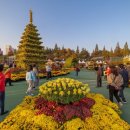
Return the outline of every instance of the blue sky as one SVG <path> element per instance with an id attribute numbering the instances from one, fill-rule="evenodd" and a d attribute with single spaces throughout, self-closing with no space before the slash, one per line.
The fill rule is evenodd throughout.
<path id="1" fill-rule="evenodd" d="M 90 52 L 94 49 L 96 44 L 98 44 L 101 50 L 105 44 L 106 49 L 110 50 L 111 48 L 115 48 L 118 41 L 122 48 L 127 40 L 130 49 L 130 0 L 0 0 L 0 48 L 4 49 L 6 45 L 11 44 L 15 49 L 19 45 L 20 37 L 21 37 L 26 25 L 29 23 L 29 10 L 32 9 L 33 13 L 33 23 L 36 25 L 41 37 L 42 37 L 43 45 L 47 47 L 54 47 L 56 42 L 61 48 L 63 45 L 67 48 L 76 49 L 77 45 L 78 45 L 80 49 L 84 47 Z"/>

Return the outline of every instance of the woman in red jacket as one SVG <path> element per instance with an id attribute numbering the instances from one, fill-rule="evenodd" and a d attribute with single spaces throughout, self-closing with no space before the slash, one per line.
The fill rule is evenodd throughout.
<path id="1" fill-rule="evenodd" d="M 3 65 L 1 63 L 0 66 L 0 115 L 4 114 L 4 107 L 5 93 L 5 77 L 3 73 L 2 74 L 3 69 Z"/>

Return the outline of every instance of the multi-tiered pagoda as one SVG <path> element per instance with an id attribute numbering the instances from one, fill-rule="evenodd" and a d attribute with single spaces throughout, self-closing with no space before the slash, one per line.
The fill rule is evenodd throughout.
<path id="1" fill-rule="evenodd" d="M 30 21 L 28 25 L 26 25 L 25 29 L 22 35 L 21 39 L 19 43 L 20 43 L 18 47 L 17 55 L 16 56 L 16 60 L 17 66 L 19 66 L 23 68 L 25 68 L 29 65 L 31 64 L 35 64 L 39 66 L 43 63 L 43 48 L 41 38 L 39 35 L 38 30 L 35 28 L 37 28 L 33 23 L 33 19 L 32 12 L 30 9 Z"/>

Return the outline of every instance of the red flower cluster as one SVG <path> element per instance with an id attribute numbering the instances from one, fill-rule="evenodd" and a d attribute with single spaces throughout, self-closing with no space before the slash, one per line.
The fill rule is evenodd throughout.
<path id="1" fill-rule="evenodd" d="M 64 123 L 66 121 L 71 119 L 75 117 L 78 117 L 82 119 L 83 120 L 88 117 L 91 117 L 92 116 L 92 112 L 90 111 L 91 105 L 92 107 L 95 103 L 95 101 L 93 99 L 89 98 L 82 98 L 80 101 L 74 102 L 70 104 L 64 105 L 66 104 L 59 104 L 53 101 L 48 101 L 43 98 L 44 97 L 40 97 L 36 99 L 35 104 L 35 109 L 39 109 L 38 110 L 36 113 L 36 115 L 42 114 L 43 113 L 48 116 L 53 116 L 56 121 L 60 123 Z"/>

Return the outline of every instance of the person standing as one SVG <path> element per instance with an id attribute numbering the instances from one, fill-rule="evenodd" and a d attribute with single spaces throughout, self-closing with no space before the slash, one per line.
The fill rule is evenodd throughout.
<path id="1" fill-rule="evenodd" d="M 77 77 L 80 70 L 78 66 L 75 68 L 76 75 Z"/>
<path id="2" fill-rule="evenodd" d="M 35 78 L 34 84 L 34 88 L 36 88 L 39 84 L 39 75 L 38 68 L 34 63 L 33 67 L 33 71 Z"/>
<path id="3" fill-rule="evenodd" d="M 48 80 L 49 79 L 53 76 L 51 74 L 51 70 L 52 70 L 50 65 L 48 64 L 47 63 L 46 69 L 47 75 L 46 79 Z"/>
<path id="4" fill-rule="evenodd" d="M 128 72 L 125 68 L 123 64 L 122 64 L 118 67 L 120 67 L 119 73 L 122 75 L 123 79 L 123 86 L 122 84 L 121 88 L 119 92 L 119 96 L 121 99 L 123 103 L 127 103 L 127 102 L 124 95 L 124 91 L 125 87 L 128 87 L 129 81 Z"/>
<path id="5" fill-rule="evenodd" d="M 33 91 L 34 83 L 35 79 L 34 74 L 32 70 L 33 70 L 33 67 L 30 65 L 26 73 L 26 80 L 28 88 L 26 92 L 28 95 L 33 95 Z"/>
<path id="6" fill-rule="evenodd" d="M 110 73 L 107 77 L 107 82 L 109 86 L 109 98 L 113 103 L 113 97 L 114 95 L 120 107 L 123 105 L 119 97 L 118 93 L 121 88 L 121 87 L 123 84 L 123 78 L 119 73 L 116 67 L 114 66 L 109 67 L 111 68 L 111 75 Z"/>
<path id="7" fill-rule="evenodd" d="M 5 71 L 4 75 L 5 73 L 5 86 L 6 86 L 8 82 L 9 84 L 9 86 L 13 86 L 11 80 L 12 67 L 12 65 L 9 65 L 9 68 Z"/>
<path id="8" fill-rule="evenodd" d="M 97 87 L 101 87 L 102 85 L 102 72 L 103 74 L 102 69 L 102 65 L 99 65 L 97 71 Z"/>
<path id="9" fill-rule="evenodd" d="M 0 65 L 0 115 L 3 115 L 4 113 L 4 107 L 5 93 L 5 77 L 3 73 L 2 74 L 3 69 L 3 65 L 1 63 Z"/>
<path id="10" fill-rule="evenodd" d="M 127 68 L 129 80 L 128 87 L 130 87 L 130 65 L 128 65 Z"/>
<path id="11" fill-rule="evenodd" d="M 106 74 L 108 77 L 111 73 L 111 69 L 109 65 L 108 65 L 106 69 Z"/>

